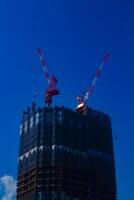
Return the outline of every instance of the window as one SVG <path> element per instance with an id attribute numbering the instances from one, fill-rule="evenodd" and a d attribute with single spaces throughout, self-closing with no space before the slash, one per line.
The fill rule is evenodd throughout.
<path id="1" fill-rule="evenodd" d="M 24 131 L 27 132 L 27 121 L 25 121 L 25 124 Z"/>
<path id="2" fill-rule="evenodd" d="M 69 122 L 70 127 L 73 127 L 73 121 L 72 118 Z"/>
<path id="3" fill-rule="evenodd" d="M 32 128 L 33 124 L 33 117 L 31 117 L 30 120 L 30 128 Z"/>
<path id="4" fill-rule="evenodd" d="M 59 112 L 58 113 L 58 118 L 57 116 L 59 124 L 62 124 L 63 120 L 63 112 L 61 111 Z"/>
<path id="5" fill-rule="evenodd" d="M 52 150 L 55 150 L 55 145 L 52 145 Z"/>
<path id="6" fill-rule="evenodd" d="M 22 133 L 22 123 L 20 126 L 20 136 Z"/>
<path id="7" fill-rule="evenodd" d="M 36 126 L 39 122 L 39 113 L 36 113 Z"/>

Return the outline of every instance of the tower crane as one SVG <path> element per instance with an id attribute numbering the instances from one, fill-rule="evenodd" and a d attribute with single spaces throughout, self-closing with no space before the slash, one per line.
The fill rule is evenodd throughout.
<path id="1" fill-rule="evenodd" d="M 47 106 L 50 106 L 52 102 L 52 97 L 56 95 L 59 95 L 59 91 L 56 87 L 56 83 L 58 82 L 57 78 L 49 72 L 47 63 L 46 62 L 45 58 L 41 49 L 39 47 L 37 50 L 38 55 L 40 59 L 41 63 L 44 73 L 44 75 L 47 81 L 48 85 L 48 87 L 46 91 L 45 92 L 45 102 Z"/>
<path id="2" fill-rule="evenodd" d="M 104 65 L 108 59 L 109 58 L 109 54 L 107 53 L 106 53 L 103 58 L 99 66 L 96 71 L 95 76 L 89 88 L 85 93 L 84 96 L 77 96 L 76 101 L 77 99 L 78 104 L 76 108 L 76 112 L 83 113 L 81 114 L 86 114 L 87 110 L 87 102 L 92 93 L 94 89 L 98 79 L 99 79 L 101 73 L 104 66 Z"/>

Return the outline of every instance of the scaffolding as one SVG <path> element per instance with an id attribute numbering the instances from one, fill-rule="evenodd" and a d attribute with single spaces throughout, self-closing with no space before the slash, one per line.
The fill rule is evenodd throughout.
<path id="1" fill-rule="evenodd" d="M 106 114 L 98 112 L 88 108 L 88 114 L 84 116 L 69 109 L 63 107 L 47 108 L 39 108 L 37 109 L 34 107 L 24 114 L 20 127 L 20 144 L 18 162 L 18 171 L 17 194 L 17 200 L 116 200 L 116 188 L 115 169 L 113 148 L 112 135 L 112 131 L 110 119 Z"/>

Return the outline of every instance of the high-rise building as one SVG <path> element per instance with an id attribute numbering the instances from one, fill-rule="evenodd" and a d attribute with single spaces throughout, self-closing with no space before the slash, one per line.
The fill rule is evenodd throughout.
<path id="1" fill-rule="evenodd" d="M 88 114 L 84 116 L 69 109 L 63 107 L 47 108 L 40 108 L 36 109 L 34 104 L 23 114 L 23 118 L 20 127 L 20 141 L 18 163 L 17 200 L 116 200 L 116 188 L 115 167 L 112 137 L 112 131 L 110 117 L 103 113 L 88 108 Z"/>

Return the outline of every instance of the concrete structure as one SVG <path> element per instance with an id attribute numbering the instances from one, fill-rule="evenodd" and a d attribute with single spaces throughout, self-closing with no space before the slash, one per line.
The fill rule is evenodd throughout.
<path id="1" fill-rule="evenodd" d="M 28 108 L 27 112 L 24 113 L 20 128 L 20 144 L 18 162 L 18 171 L 17 194 L 17 200 L 116 200 L 116 187 L 115 168 L 113 148 L 111 122 L 109 116 L 91 109 L 88 110 L 88 114 L 84 116 L 69 109 L 62 107 L 36 109 L 33 103 L 32 108 Z"/>

